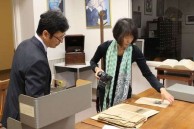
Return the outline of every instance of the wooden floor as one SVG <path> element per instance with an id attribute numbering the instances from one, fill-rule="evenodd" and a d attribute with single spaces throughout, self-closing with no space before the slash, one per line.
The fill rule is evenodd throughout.
<path id="1" fill-rule="evenodd" d="M 3 80 L 11 78 L 9 77 L 10 75 L 10 70 L 3 70 L 1 71 L 0 72 L 0 80 Z"/>

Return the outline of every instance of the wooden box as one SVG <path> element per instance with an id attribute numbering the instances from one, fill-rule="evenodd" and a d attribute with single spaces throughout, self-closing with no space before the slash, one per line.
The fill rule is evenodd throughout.
<path id="1" fill-rule="evenodd" d="M 65 38 L 65 65 L 85 65 L 85 60 L 84 45 L 84 37 L 85 39 L 84 35 L 66 35 Z"/>

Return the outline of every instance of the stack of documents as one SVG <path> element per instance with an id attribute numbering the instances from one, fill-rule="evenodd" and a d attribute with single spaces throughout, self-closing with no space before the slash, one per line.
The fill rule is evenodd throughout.
<path id="1" fill-rule="evenodd" d="M 146 108 L 136 106 L 128 104 L 121 104 L 114 106 L 102 112 L 98 115 L 98 120 L 113 125 L 121 126 L 122 127 L 133 128 L 137 128 L 141 126 L 147 119 L 149 117 L 158 113 L 158 111 Z"/>

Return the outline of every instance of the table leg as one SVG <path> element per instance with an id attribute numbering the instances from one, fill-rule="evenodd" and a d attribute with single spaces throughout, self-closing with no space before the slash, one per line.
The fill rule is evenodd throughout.
<path id="1" fill-rule="evenodd" d="M 77 79 L 80 79 L 80 73 L 78 68 L 77 71 Z"/>
<path id="2" fill-rule="evenodd" d="M 188 83 L 189 86 L 192 86 L 192 80 L 189 80 Z"/>
<path id="3" fill-rule="evenodd" d="M 165 78 L 164 80 L 163 78 L 163 86 L 164 84 Z"/>

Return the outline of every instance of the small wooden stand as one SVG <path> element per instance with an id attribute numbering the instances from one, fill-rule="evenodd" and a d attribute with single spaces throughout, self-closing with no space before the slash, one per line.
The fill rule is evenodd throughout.
<path id="1" fill-rule="evenodd" d="M 165 68 L 160 68 L 156 67 L 155 69 L 157 70 L 157 76 L 158 80 L 163 79 L 163 83 L 164 85 L 164 81 L 165 79 L 174 80 L 183 81 L 188 83 L 188 85 L 192 86 L 190 85 L 194 84 L 194 71 L 188 70 L 171 69 Z"/>

